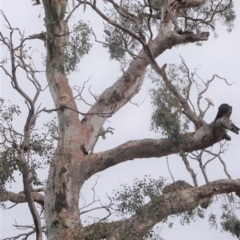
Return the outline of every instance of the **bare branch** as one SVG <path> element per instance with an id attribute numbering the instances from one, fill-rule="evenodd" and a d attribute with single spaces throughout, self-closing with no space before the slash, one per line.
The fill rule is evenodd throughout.
<path id="1" fill-rule="evenodd" d="M 111 133 L 113 136 L 113 130 L 116 130 L 113 128 L 109 127 L 105 130 L 102 126 L 102 132 L 101 130 L 98 134 L 98 136 L 102 136 L 104 140 L 106 137 L 104 139 L 103 135 L 104 137 L 106 133 Z"/>
<path id="2" fill-rule="evenodd" d="M 31 188 L 31 183 L 29 180 L 29 167 L 24 154 L 29 148 L 30 140 L 31 121 L 35 110 L 34 106 L 36 101 L 39 94 L 38 90 L 33 100 L 25 93 L 19 85 L 16 73 L 18 66 L 22 67 L 25 71 L 27 73 L 27 77 L 29 77 L 28 73 L 31 72 L 32 81 L 37 89 L 41 85 L 37 81 L 34 75 L 33 69 L 26 65 L 23 58 L 23 45 L 20 45 L 20 52 L 19 56 L 13 46 L 13 34 L 15 30 L 23 39 L 23 35 L 18 28 L 13 28 L 2 11 L 0 12 L 4 18 L 8 25 L 8 28 L 10 32 L 9 41 L 9 45 L 11 68 L 11 76 L 10 76 L 12 85 L 15 90 L 24 98 L 29 106 L 29 111 L 28 116 L 24 128 L 24 138 L 21 147 L 18 152 L 18 157 L 21 164 L 20 170 L 22 174 L 24 190 L 27 200 L 28 205 L 33 219 L 36 230 L 36 240 L 42 240 L 42 232 L 40 219 L 34 201 L 32 197 Z M 16 57 L 21 61 L 22 65 L 20 64 L 16 65 Z M 10 74 L 6 74 L 9 76 Z"/>
<path id="3" fill-rule="evenodd" d="M 98 96 L 97 95 L 92 93 L 91 90 L 91 84 L 88 89 L 90 94 L 91 94 L 91 97 L 92 95 L 96 102 L 98 98 Z"/>
<path id="4" fill-rule="evenodd" d="M 221 153 L 224 153 L 223 147 L 226 142 L 226 141 L 223 143 L 220 142 L 219 145 L 219 152 L 217 153 L 213 153 L 213 152 L 206 149 L 203 151 L 215 157 L 217 157 L 223 166 L 224 171 L 226 175 L 229 179 L 232 179 L 230 174 L 228 173 L 226 165 L 221 156 Z"/>
<path id="5" fill-rule="evenodd" d="M 153 35 L 151 26 L 150 22 L 152 17 L 152 13 L 153 11 L 151 6 L 151 2 L 152 1 L 148 0 L 149 9 L 150 13 L 148 17 L 148 27 L 150 34 L 149 42 L 151 42 L 153 38 Z"/>
<path id="6" fill-rule="evenodd" d="M 190 166 L 190 164 L 187 158 L 187 155 L 184 153 L 182 153 L 181 156 L 184 163 L 188 172 L 189 172 L 193 180 L 194 186 L 197 187 L 198 185 L 196 176 L 198 175 L 194 172 L 194 171 Z"/>
<path id="7" fill-rule="evenodd" d="M 80 114 L 84 116 L 91 115 L 91 116 L 93 115 L 97 115 L 103 117 L 111 117 L 113 113 L 84 113 L 76 110 L 69 107 L 64 104 L 62 104 L 57 108 L 51 109 L 47 109 L 45 108 L 41 109 L 41 111 L 49 113 L 61 110 L 61 111 L 65 111 L 63 110 L 67 109 Z"/>
<path id="8" fill-rule="evenodd" d="M 191 153 L 189 154 L 193 156 L 192 158 L 190 155 L 190 158 L 195 160 L 198 161 L 199 165 L 200 168 L 204 177 L 206 183 L 210 183 L 209 182 L 206 171 L 205 166 L 202 161 L 203 155 L 203 150 L 199 151 L 201 152 L 197 152 L 194 154 L 195 153 Z"/>
<path id="9" fill-rule="evenodd" d="M 68 15 L 65 20 L 67 23 L 68 21 L 71 17 L 74 12 L 81 4 L 80 1 L 72 10 Z"/>
<path id="10" fill-rule="evenodd" d="M 84 102 L 86 105 L 91 106 L 93 105 L 89 103 L 83 98 L 82 94 L 85 88 L 86 83 L 90 81 L 89 80 L 92 78 L 90 77 L 86 82 L 85 80 L 82 87 L 76 86 L 73 87 L 73 89 L 77 91 L 78 94 L 76 96 L 75 95 L 73 99 L 79 100 Z"/>
<path id="11" fill-rule="evenodd" d="M 171 176 L 173 183 L 175 183 L 175 180 L 171 172 L 168 160 L 168 157 L 166 155 L 166 159 L 168 170 Z"/>
<path id="12" fill-rule="evenodd" d="M 32 226 L 26 226 L 16 225 L 12 225 L 15 227 L 19 230 L 34 229 L 28 232 L 24 233 L 14 236 L 7 238 L 1 239 L 4 240 L 16 240 L 21 238 L 22 239 L 26 240 L 32 235 L 36 233 L 36 231 L 34 227 Z M 42 232 L 45 233 L 46 233 L 45 226 L 42 227 Z"/>
<path id="13" fill-rule="evenodd" d="M 134 103 L 130 100 L 129 102 L 134 105 L 138 107 L 142 105 L 145 101 L 148 94 L 148 91 L 145 95 L 143 100 L 139 103 Z"/>

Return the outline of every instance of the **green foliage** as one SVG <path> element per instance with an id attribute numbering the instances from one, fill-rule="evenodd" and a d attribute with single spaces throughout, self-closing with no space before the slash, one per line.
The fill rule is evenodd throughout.
<path id="1" fill-rule="evenodd" d="M 129 52 L 133 53 L 139 50 L 140 45 L 138 41 L 130 36 L 129 34 L 116 27 L 114 27 L 110 25 L 105 25 L 105 29 L 104 32 L 106 33 L 105 38 L 105 42 L 108 44 L 104 44 L 104 47 L 107 48 L 110 55 L 110 59 L 119 61 L 125 57 L 127 52 Z M 131 30 L 132 26 L 131 22 L 124 20 L 126 19 L 121 19 L 121 25 L 125 27 L 127 29 Z"/>
<path id="2" fill-rule="evenodd" d="M 173 227 L 173 223 L 169 221 L 176 217 L 180 217 L 180 221 L 182 225 L 189 224 L 194 221 L 198 218 L 204 218 L 205 214 L 203 209 L 198 208 L 188 211 L 182 212 L 178 210 L 184 208 L 185 204 L 180 195 L 177 191 L 168 200 L 164 199 L 163 194 L 163 190 L 166 185 L 166 180 L 160 177 L 158 179 L 154 179 L 149 176 L 146 176 L 142 179 L 135 179 L 132 188 L 126 184 L 122 184 L 120 189 L 113 192 L 115 196 L 112 200 L 116 206 L 117 215 L 124 216 L 137 214 L 138 220 L 146 223 L 150 219 L 154 219 L 160 216 L 164 216 L 165 208 L 169 208 L 169 204 L 173 203 L 177 207 L 171 209 L 171 214 L 165 219 L 160 222 L 165 223 L 169 223 L 169 228 Z M 153 229 L 145 235 L 143 239 L 161 239 L 157 233 Z M 149 205 L 147 210 L 143 208 L 150 200 L 152 205 Z"/>
<path id="3" fill-rule="evenodd" d="M 47 161 L 49 164 L 52 159 L 55 149 L 54 143 L 58 138 L 58 131 L 57 127 L 56 118 L 55 118 L 44 124 L 42 130 L 41 134 L 32 132 L 31 137 L 31 144 L 32 156 L 36 155 L 39 156 Z"/>
<path id="4" fill-rule="evenodd" d="M 126 38 L 127 36 L 128 35 L 120 30 L 121 29 L 115 28 L 109 25 L 105 29 L 105 34 L 106 32 L 105 38 L 105 42 L 109 43 L 108 44 L 104 44 L 104 47 L 107 48 L 110 55 L 110 59 L 119 61 L 125 57 L 125 54 L 126 52 L 124 48 L 124 37 Z M 109 34 L 109 35 L 107 34 L 108 32 Z"/>
<path id="5" fill-rule="evenodd" d="M 4 188 L 7 183 L 11 183 L 15 181 L 15 173 L 17 172 L 21 173 L 21 163 L 20 156 L 21 146 L 23 138 L 23 134 L 18 131 L 14 128 L 14 122 L 21 113 L 19 106 L 10 104 L 7 105 L 3 99 L 0 99 L 0 134 L 1 138 L 0 149 L 0 188 Z M 44 124 L 41 134 L 37 132 L 32 131 L 30 138 L 30 146 L 28 150 L 25 154 L 25 158 L 28 164 L 30 173 L 30 179 L 34 185 L 38 186 L 44 184 L 37 178 L 37 170 L 45 168 L 49 164 L 52 159 L 55 149 L 55 142 L 57 138 L 57 129 L 56 120 L 54 119 Z"/>
<path id="6" fill-rule="evenodd" d="M 155 228 L 150 230 L 147 234 L 143 236 L 142 240 L 165 240 L 161 237 L 160 233 L 161 235 L 161 229 L 159 227 L 155 227 Z"/>
<path id="7" fill-rule="evenodd" d="M 223 222 L 221 222 L 222 229 L 227 232 L 229 232 L 234 236 L 239 239 L 240 235 L 240 221 L 236 216 L 231 214 L 225 214 L 227 213 L 223 214 L 221 218 L 223 219 Z"/>
<path id="8" fill-rule="evenodd" d="M 189 128 L 189 120 L 182 113 L 182 107 L 178 99 L 175 98 L 175 97 L 163 81 L 160 76 L 153 71 L 152 70 L 149 74 L 150 79 L 156 84 L 155 88 L 150 90 L 150 93 L 152 101 L 153 111 L 152 116 L 151 129 L 161 133 L 164 136 L 168 137 L 174 141 L 176 146 L 187 139 L 183 139 L 182 134 L 186 132 Z M 171 82 L 180 93 L 187 99 L 189 98 L 189 94 L 191 83 L 188 78 L 186 68 L 182 65 L 178 66 L 173 64 L 170 64 L 167 70 L 167 75 Z"/>
<path id="9" fill-rule="evenodd" d="M 130 54 L 136 54 L 140 49 L 140 44 L 139 40 L 134 37 L 133 34 L 138 37 L 140 33 L 140 35 L 146 39 L 148 32 L 148 23 L 151 26 L 155 25 L 156 22 L 154 18 L 149 18 L 149 9 L 144 5 L 142 1 L 134 1 L 122 0 L 121 3 L 121 15 L 114 9 L 108 10 L 107 14 L 109 18 L 116 22 L 120 26 L 127 30 L 125 31 L 117 27 L 115 27 L 109 24 L 104 25 L 106 35 L 105 36 L 105 42 L 108 43 L 103 46 L 107 48 L 110 54 L 110 58 L 119 61 L 125 57 L 127 52 Z M 157 10 L 159 5 L 156 0 L 150 2 L 154 2 L 156 8 Z M 106 33 L 109 32 L 110 34 Z"/>
<path id="10" fill-rule="evenodd" d="M 122 184 L 121 189 L 113 192 L 115 196 L 112 200 L 116 206 L 117 215 L 123 216 L 136 214 L 138 216 L 138 220 L 141 221 L 146 222 L 146 220 L 151 218 L 158 213 L 162 211 L 161 209 L 156 210 L 156 211 L 152 209 L 151 211 L 147 212 L 143 210 L 143 206 L 150 201 L 152 202 L 152 208 L 157 203 L 161 202 L 162 191 L 165 185 L 165 180 L 161 177 L 158 179 L 154 179 L 149 176 L 146 176 L 142 179 L 135 179 L 132 188 L 126 184 Z M 156 231 L 152 229 L 148 233 L 144 235 L 143 239 L 147 240 L 148 239 L 162 239 Z M 133 239 L 128 233 L 128 229 L 124 229 L 124 233 L 121 234 L 122 239 Z M 163 203 L 163 209 L 164 207 L 164 201 Z"/>
<path id="11" fill-rule="evenodd" d="M 233 8 L 233 3 L 231 3 L 231 5 L 229 0 L 224 0 L 220 2 L 217 0 L 211 0 L 206 2 L 203 6 L 194 8 L 185 9 L 182 11 L 183 15 L 190 17 L 185 21 L 185 18 L 179 18 L 178 20 L 181 26 L 183 27 L 184 31 L 190 31 L 198 33 L 200 32 L 212 30 L 216 33 L 215 30 L 216 24 L 222 23 L 223 26 L 226 26 L 227 31 L 229 32 L 233 29 L 235 18 L 236 20 L 236 15 Z"/>
<path id="12" fill-rule="evenodd" d="M 222 230 L 230 233 L 230 234 L 238 239 L 239 239 L 240 235 L 240 220 L 238 216 L 235 214 L 239 212 L 240 204 L 239 198 L 236 197 L 236 195 L 230 194 L 227 196 L 228 202 L 229 203 L 224 203 L 222 206 L 222 208 L 223 212 L 221 217 L 222 221 L 221 224 Z"/>
<path id="13" fill-rule="evenodd" d="M 209 214 L 208 219 L 209 224 L 211 228 L 216 228 L 216 230 L 218 226 L 217 223 L 217 216 L 214 214 Z"/>
<path id="14" fill-rule="evenodd" d="M 160 178 L 156 180 L 147 176 L 144 177 L 146 178 L 139 180 L 141 179 L 135 179 L 132 188 L 126 184 L 122 184 L 121 187 L 122 189 L 118 191 L 114 191 L 115 196 L 113 200 L 115 201 L 119 211 L 120 215 L 123 214 L 129 214 L 127 213 L 133 214 L 137 213 L 142 210 L 141 209 L 143 205 L 144 206 L 149 199 L 153 201 L 162 194 L 162 190 L 165 184 L 165 180 L 164 179 L 160 177 Z"/>
<path id="15" fill-rule="evenodd" d="M 230 233 L 234 238 L 235 236 L 238 240 L 239 239 L 240 235 L 240 223 L 239 216 L 236 215 L 238 214 L 240 207 L 240 202 L 238 198 L 235 194 L 226 194 L 219 197 L 224 203 L 221 204 L 222 213 L 221 218 L 222 221 L 220 222 L 221 228 L 221 230 Z M 209 224 L 211 228 L 213 228 L 217 229 L 219 225 L 218 226 L 219 219 L 218 219 L 216 214 L 211 213 L 208 218 Z"/>
<path id="16" fill-rule="evenodd" d="M 226 10 L 221 13 L 220 14 L 219 21 L 223 24 L 221 25 L 225 25 L 227 27 L 227 31 L 230 32 L 231 32 L 234 26 L 234 22 L 236 18 L 236 15 L 233 9 L 233 7 L 230 8 Z"/>
<path id="17" fill-rule="evenodd" d="M 161 13 L 162 1 L 155 0 L 147 1 L 133 1 L 123 0 L 117 11 L 115 8 L 107 10 L 107 16 L 113 21 L 126 30 L 122 30 L 120 27 L 115 27 L 109 24 L 105 24 L 105 42 L 108 43 L 104 45 L 110 54 L 110 59 L 114 59 L 118 61 L 125 57 L 127 52 L 130 54 L 136 54 L 140 49 L 140 44 L 139 37 L 148 41 L 151 33 L 155 33 L 154 25 L 158 30 L 161 23 Z M 212 31 L 216 37 L 217 33 L 215 28 L 217 23 L 220 23 L 225 26 L 229 33 L 233 28 L 236 17 L 233 7 L 233 3 L 230 4 L 230 0 L 224 0 L 220 2 L 217 0 L 211 0 L 206 2 L 203 6 L 186 9 L 184 8 L 179 11 L 179 16 L 176 20 L 183 31 L 198 33 L 208 31 Z M 197 42 L 196 45 L 201 45 L 201 42 Z M 132 36 L 134 33 L 137 37 Z"/>
<path id="18" fill-rule="evenodd" d="M 72 32 L 69 37 L 69 41 L 65 48 L 64 63 L 64 69 L 67 74 L 71 74 L 70 73 L 78 70 L 78 65 L 83 57 L 90 52 L 92 45 L 90 41 L 91 31 L 91 30 L 88 24 L 84 23 L 83 21 L 79 21 L 78 23 L 73 26 Z"/>
<path id="19" fill-rule="evenodd" d="M 187 224 L 189 225 L 191 222 L 195 222 L 197 217 L 198 217 L 203 219 L 205 217 L 204 210 L 200 208 L 198 208 L 184 212 L 180 214 L 180 222 L 182 225 Z"/>
<path id="20" fill-rule="evenodd" d="M 16 132 L 13 131 L 12 126 L 12 122 L 15 117 L 21 114 L 20 108 L 18 106 L 14 105 L 7 106 L 2 98 L 0 98 L 0 134 L 1 138 L 0 151 L 0 187 L 4 187 L 5 183 L 14 181 L 14 177 L 13 175 L 14 171 L 18 169 L 18 165 L 19 163 L 17 155 L 15 149 L 16 142 L 20 139 L 21 135 Z"/>

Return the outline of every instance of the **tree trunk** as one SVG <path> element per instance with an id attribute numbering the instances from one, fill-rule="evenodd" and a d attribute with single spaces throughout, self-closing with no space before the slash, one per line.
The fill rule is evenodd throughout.
<path id="1" fill-rule="evenodd" d="M 80 170 L 80 163 L 84 156 L 84 151 L 85 137 L 83 129 L 77 113 L 77 107 L 73 97 L 72 91 L 68 84 L 68 80 L 64 72 L 64 47 L 68 41 L 68 28 L 67 23 L 64 18 L 67 1 L 63 0 L 54 0 L 50 1 L 46 0 L 43 2 L 45 10 L 45 19 L 47 31 L 47 44 L 46 42 L 47 55 L 46 74 L 53 100 L 57 110 L 59 129 L 59 139 L 57 148 L 50 169 L 46 186 L 44 207 L 47 233 L 48 239 L 78 239 L 81 231 L 81 226 L 79 212 L 79 193 L 84 180 L 79 174 Z M 67 105 L 71 110 L 63 108 Z"/>

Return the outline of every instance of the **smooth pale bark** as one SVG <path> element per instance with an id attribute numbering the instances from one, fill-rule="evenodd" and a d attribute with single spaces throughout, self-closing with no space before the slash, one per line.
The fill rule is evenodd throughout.
<path id="1" fill-rule="evenodd" d="M 53 100 L 56 107 L 62 109 L 57 111 L 59 128 L 59 140 L 55 155 L 50 168 L 46 186 L 44 210 L 45 214 L 47 234 L 48 240 L 55 239 L 77 239 L 79 235 L 81 228 L 79 212 L 79 195 L 80 189 L 84 181 L 76 172 L 79 168 L 80 160 L 84 155 L 85 134 L 77 112 L 77 107 L 73 97 L 73 94 L 65 74 L 59 70 L 59 66 L 63 65 L 64 46 L 67 44 L 69 33 L 67 23 L 64 18 L 67 1 L 63 0 L 51 0 L 53 1 L 43 0 L 45 12 L 45 20 L 46 24 L 48 41 L 46 43 L 47 55 L 46 74 Z M 63 108 L 67 106 L 75 111 Z"/>
<path id="2" fill-rule="evenodd" d="M 27 202 L 27 198 L 24 192 L 16 193 L 9 191 L 5 192 L 1 192 L 0 195 L 0 202 L 4 202 L 9 201 L 13 203 L 25 203 Z M 44 196 L 41 194 L 36 192 L 32 192 L 31 195 L 32 198 L 34 202 L 36 202 L 43 206 L 44 204 Z"/>
<path id="3" fill-rule="evenodd" d="M 178 145 L 172 140 L 168 139 L 149 139 L 135 140 L 129 141 L 115 148 L 102 152 L 94 154 L 89 155 L 85 157 L 81 167 L 81 174 L 84 174 L 86 179 L 90 177 L 97 172 L 101 171 L 125 161 L 129 160 L 133 160 L 139 158 L 146 158 L 167 156 L 173 154 L 183 151 L 184 152 L 190 152 L 206 148 L 218 142 L 224 138 L 226 133 L 225 118 L 220 118 L 217 122 L 218 127 L 217 128 L 215 122 L 201 126 L 197 131 L 191 133 L 183 134 L 182 137 L 183 143 Z M 232 126 L 229 124 L 229 128 Z"/>

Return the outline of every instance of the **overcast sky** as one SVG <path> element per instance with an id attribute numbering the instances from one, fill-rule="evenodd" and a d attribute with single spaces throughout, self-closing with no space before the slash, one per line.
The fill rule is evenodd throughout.
<path id="1" fill-rule="evenodd" d="M 206 121 L 211 122 L 215 117 L 218 107 L 222 103 L 227 103 L 233 106 L 232 121 L 240 126 L 240 99 L 239 95 L 240 85 L 240 22 L 238 17 L 233 31 L 229 35 L 224 28 L 217 29 L 219 37 L 214 39 L 212 35 L 208 42 L 204 42 L 202 48 L 195 45 L 180 46 L 167 51 L 158 58 L 159 64 L 170 63 L 180 63 L 179 54 L 184 58 L 192 72 L 197 65 L 200 70 L 198 74 L 205 80 L 209 80 L 214 73 L 226 78 L 230 82 L 236 82 L 232 87 L 228 86 L 221 80 L 216 80 L 211 86 L 208 92 L 204 97 L 210 97 L 215 104 L 215 108 L 210 108 L 206 116 Z M 129 140 L 147 138 L 160 138 L 158 134 L 150 131 L 151 101 L 149 95 L 145 97 L 152 85 L 150 80 L 146 79 L 139 94 L 131 102 L 139 103 L 145 100 L 140 107 L 128 104 L 104 124 L 115 129 L 114 135 L 107 135 L 106 141 L 100 140 L 95 148 L 95 152 L 115 147 Z M 152 158 L 130 161 L 123 163 L 97 174 L 100 178 L 96 187 L 97 194 L 103 202 L 107 202 L 106 193 L 110 195 L 114 189 L 118 189 L 121 183 L 132 185 L 134 178 L 142 178 L 146 175 L 150 175 L 154 178 L 161 176 L 167 178 L 169 183 L 173 183 L 167 169 L 166 158 Z M 80 66 L 80 71 L 69 76 L 70 86 L 77 85 L 81 86 L 91 75 L 90 85 L 92 85 L 92 92 L 99 94 L 116 81 L 121 74 L 118 63 L 110 60 L 105 48 L 95 43 L 91 53 L 82 60 Z M 1 7 L 13 26 L 25 31 L 25 36 L 45 31 L 43 23 L 43 8 L 39 6 L 32 7 L 30 0 L 23 1 L 15 0 L 6 0 L 1 2 Z M 230 240 L 235 238 L 225 233 L 221 233 L 219 229 L 210 231 L 207 219 L 195 222 L 188 226 L 181 226 L 177 219 L 172 230 L 164 226 L 160 233 L 165 240 L 186 240 L 190 239 L 199 240 L 206 239 Z M 1 211 L 0 226 L 0 239 L 14 235 L 19 234 L 12 225 L 16 220 L 19 225 L 31 224 L 30 213 L 25 204 L 21 204 L 8 211 Z M 233 179 L 239 177 L 240 136 L 230 133 L 232 140 L 229 144 L 228 149 L 223 158 Z M 9 80 L 2 73 L 1 78 L 1 96 L 22 107 L 23 111 L 23 116 L 15 121 L 15 127 L 19 130 L 23 129 L 23 125 L 26 118 L 26 106 L 23 99 L 15 92 L 11 88 Z M 71 24 L 80 19 L 89 20 L 98 38 L 102 40 L 102 24 L 103 20 L 89 9 L 84 14 L 82 7 L 75 14 Z M 175 180 L 184 180 L 192 184 L 192 180 L 187 172 L 181 159 L 177 156 L 169 156 L 170 168 Z M 222 167 L 219 162 L 213 161 L 206 170 L 210 181 L 225 178 Z M 40 69 L 44 70 L 40 53 L 44 52 L 44 45 L 39 41 L 35 41 L 31 43 L 36 50 L 34 54 L 37 60 L 36 64 Z M 91 201 L 92 195 L 91 189 L 96 179 L 95 175 L 83 185 L 82 193 L 86 201 Z M 39 103 L 48 108 L 54 107 L 48 90 L 42 94 Z M 205 183 L 196 162 L 190 162 L 197 173 L 199 185 Z M 17 178 L 17 183 L 12 186 L 11 190 L 17 192 L 22 191 L 21 178 Z M 36 124 L 41 129 L 42 124 L 53 116 L 43 114 Z M 26 84 L 25 74 L 19 74 L 20 84 Z M 240 16 L 240 6 L 239 1 L 235 1 L 237 16 Z M 44 74 L 38 77 L 43 86 L 47 84 Z M 78 103 L 79 110 L 88 110 L 82 103 Z M 42 179 L 46 178 L 48 172 L 44 170 L 41 174 Z M 89 101 L 94 102 L 86 90 L 85 95 Z M 6 29 L 2 26 L 1 31 L 6 34 Z M 32 88 L 26 85 L 31 95 Z M 212 207 L 209 212 L 214 211 L 217 207 Z M 95 217 L 104 214 L 97 212 Z M 16 44 L 20 37 L 16 37 Z M 3 57 L 6 52 L 2 50 Z M 207 103 L 203 101 L 203 106 Z"/>

